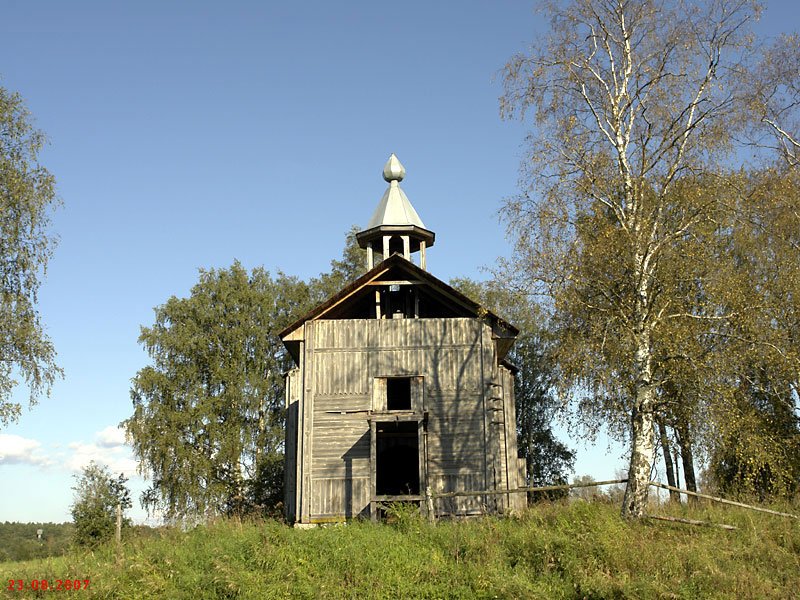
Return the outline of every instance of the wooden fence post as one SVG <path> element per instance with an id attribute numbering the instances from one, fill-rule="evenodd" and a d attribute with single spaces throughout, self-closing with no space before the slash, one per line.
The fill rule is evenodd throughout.
<path id="1" fill-rule="evenodd" d="M 118 502 L 116 508 L 116 531 L 115 535 L 117 546 L 121 545 L 121 530 L 122 518 L 121 503 Z"/>

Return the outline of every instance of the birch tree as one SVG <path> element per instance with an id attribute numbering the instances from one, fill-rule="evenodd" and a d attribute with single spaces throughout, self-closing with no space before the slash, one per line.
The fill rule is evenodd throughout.
<path id="1" fill-rule="evenodd" d="M 723 401 L 715 403 L 711 416 L 715 428 L 709 446 L 709 471 L 719 491 L 770 496 L 787 496 L 797 493 L 800 476 L 800 421 L 797 404 L 800 390 L 800 171 L 787 165 L 785 154 L 781 153 L 776 168 L 755 171 L 735 178 L 739 192 L 731 199 L 733 204 L 726 231 L 728 252 L 733 256 L 737 277 L 734 284 L 726 272 L 717 273 L 721 287 L 735 287 L 739 293 L 728 295 L 735 316 L 715 333 L 721 342 L 711 355 L 714 361 L 710 370 L 718 379 L 718 391 Z"/>
<path id="2" fill-rule="evenodd" d="M 122 473 L 114 478 L 107 467 L 92 461 L 89 465 L 85 466 L 79 475 L 75 475 L 76 485 L 72 488 L 75 493 L 71 513 L 75 527 L 74 543 L 78 546 L 95 548 L 112 539 L 115 531 L 117 506 L 122 512 L 132 507 L 130 492 L 126 485 L 127 479 Z M 126 529 L 132 525 L 129 518 L 123 517 L 121 525 Z"/>
<path id="3" fill-rule="evenodd" d="M 0 86 L 0 426 L 16 421 L 21 413 L 21 404 L 12 400 L 12 394 L 21 377 L 29 389 L 29 405 L 34 405 L 41 396 L 49 394 L 55 380 L 63 374 L 55 361 L 55 348 L 45 332 L 37 307 L 38 293 L 42 278 L 57 241 L 49 231 L 51 211 L 58 205 L 54 176 L 39 163 L 38 155 L 45 142 L 45 135 L 33 126 L 32 119 L 20 96 Z"/>
<path id="4" fill-rule="evenodd" d="M 623 517 L 639 517 L 644 513 L 654 457 L 658 381 L 655 371 L 658 344 L 678 322 L 724 318 L 713 310 L 696 305 L 694 312 L 684 311 L 682 282 L 667 279 L 668 271 L 658 269 L 668 259 L 691 251 L 692 230 L 707 220 L 715 205 L 716 196 L 676 189 L 680 179 L 710 171 L 731 148 L 742 108 L 731 73 L 740 72 L 749 48 L 749 26 L 758 9 L 747 2 L 719 0 L 701 4 L 652 0 L 575 0 L 566 4 L 554 2 L 543 7 L 550 20 L 550 33 L 527 53 L 516 56 L 505 66 L 501 113 L 505 118 L 533 115 L 535 128 L 530 136 L 530 151 L 523 169 L 526 192 L 507 201 L 502 212 L 515 245 L 513 269 L 548 299 L 548 306 L 567 334 L 560 359 L 564 383 L 592 390 L 583 403 L 593 419 L 604 413 L 611 419 L 624 414 L 630 445 L 629 479 L 622 507 Z"/>

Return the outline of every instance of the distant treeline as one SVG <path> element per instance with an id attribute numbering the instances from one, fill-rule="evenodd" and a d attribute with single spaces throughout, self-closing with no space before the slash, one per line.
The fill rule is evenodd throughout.
<path id="1" fill-rule="evenodd" d="M 5 522 L 0 524 L 0 562 L 9 561 L 25 560 L 64 555 L 70 548 L 75 529 L 73 523 L 27 523 Z M 38 529 L 42 530 L 41 541 L 37 535 Z"/>
<path id="2" fill-rule="evenodd" d="M 6 521 L 0 524 L 0 563 L 10 561 L 18 561 L 59 556 L 66 554 L 75 547 L 75 523 L 22 523 Z M 158 534 L 159 528 L 155 528 L 145 525 L 134 525 L 123 532 L 123 541 L 129 537 L 137 537 L 141 538 L 152 537 Z M 39 529 L 43 530 L 41 540 L 38 539 L 37 533 Z"/>

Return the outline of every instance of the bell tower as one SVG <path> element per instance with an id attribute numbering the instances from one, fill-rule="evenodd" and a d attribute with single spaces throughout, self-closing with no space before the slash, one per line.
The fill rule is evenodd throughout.
<path id="1" fill-rule="evenodd" d="M 399 254 L 412 263 L 412 254 L 419 253 L 419 267 L 426 271 L 426 249 L 434 244 L 435 233 L 427 229 L 399 184 L 405 176 L 405 169 L 396 156 L 391 154 L 383 169 L 383 177 L 390 185 L 382 197 L 366 228 L 356 235 L 360 247 L 367 250 L 367 268 L 371 269 L 377 264 L 395 254 Z"/>
<path id="2" fill-rule="evenodd" d="M 505 361 L 519 330 L 427 271 L 425 252 L 435 241 L 400 187 L 406 171 L 393 153 L 384 166 L 383 176 L 388 186 L 365 229 L 356 235 L 359 245 L 366 249 L 369 269 L 278 334 L 296 366 L 286 373 L 285 518 L 303 526 L 344 521 L 360 517 L 381 518 L 390 502 L 407 502 L 418 506 L 424 515 L 458 517 L 523 509 L 527 503 L 525 459 L 518 458 L 513 366 Z"/>

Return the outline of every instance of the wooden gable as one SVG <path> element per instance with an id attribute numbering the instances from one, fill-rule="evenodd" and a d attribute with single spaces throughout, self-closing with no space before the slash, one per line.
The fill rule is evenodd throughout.
<path id="1" fill-rule="evenodd" d="M 414 316 L 418 318 L 480 318 L 491 325 L 500 361 L 504 358 L 519 333 L 518 329 L 460 292 L 396 253 L 379 264 L 286 328 L 278 334 L 297 363 L 300 344 L 304 337 L 304 324 L 309 321 L 328 319 L 372 319 L 381 318 L 380 310 L 376 310 L 376 303 L 381 302 L 377 294 L 386 290 L 414 290 Z"/>

